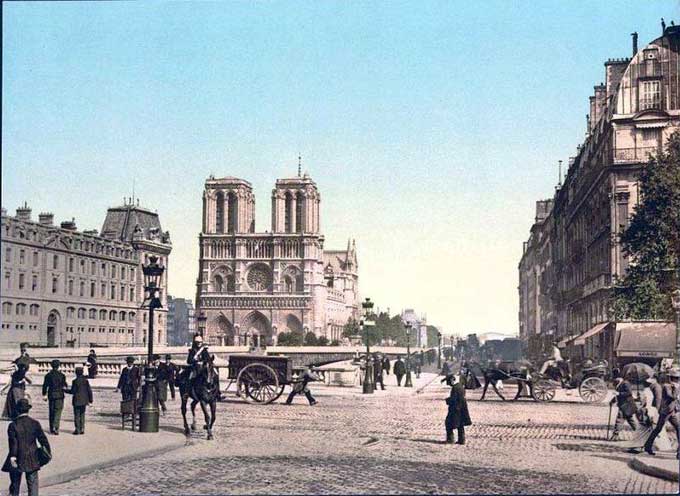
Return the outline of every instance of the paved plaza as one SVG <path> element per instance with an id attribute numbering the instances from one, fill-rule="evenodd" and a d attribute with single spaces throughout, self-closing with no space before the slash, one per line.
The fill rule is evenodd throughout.
<path id="1" fill-rule="evenodd" d="M 119 396 L 109 389 L 95 390 L 96 404 L 89 418 L 90 426 L 85 436 L 71 436 L 71 415 L 67 407 L 62 433 L 54 442 L 87 445 L 96 442 L 103 450 L 118 451 L 119 464 L 109 462 L 60 478 L 45 481 L 43 495 L 197 494 L 444 493 L 676 493 L 678 484 L 638 473 L 629 466 L 633 456 L 605 440 L 608 405 L 585 405 L 575 397 L 561 396 L 562 400 L 543 405 L 529 400 L 502 402 L 493 396 L 480 403 L 478 390 L 469 392 L 470 410 L 474 425 L 468 429 L 468 445 L 443 445 L 447 388 L 434 379 L 419 395 L 414 392 L 435 377 L 424 373 L 414 389 L 396 388 L 394 376 L 388 376 L 387 390 L 363 396 L 358 387 L 344 388 L 316 385 L 312 388 L 319 402 L 312 408 L 299 396 L 291 407 L 278 402 L 267 406 L 251 405 L 231 396 L 219 405 L 214 441 L 206 441 L 204 431 L 196 431 L 188 441 L 183 438 L 179 401 L 170 402 L 170 412 L 161 421 L 165 449 L 148 441 L 153 434 L 121 433 L 117 413 Z M 46 425 L 46 407 L 39 399 L 31 413 Z M 53 471 L 70 458 L 56 450 L 51 466 Z"/>

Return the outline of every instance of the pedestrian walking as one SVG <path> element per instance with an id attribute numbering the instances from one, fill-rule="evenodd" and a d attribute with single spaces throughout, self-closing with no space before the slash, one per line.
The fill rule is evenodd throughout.
<path id="1" fill-rule="evenodd" d="M 662 386 L 662 397 L 659 412 L 659 418 L 657 423 L 646 442 L 644 448 L 648 454 L 654 455 L 653 445 L 655 440 L 665 426 L 668 421 L 673 427 L 675 431 L 678 443 L 677 448 L 676 458 L 680 460 L 680 370 L 674 369 L 669 372 L 668 377 L 670 381 Z"/>
<path id="2" fill-rule="evenodd" d="M 80 435 L 84 434 L 86 407 L 93 404 L 93 396 L 91 387 L 88 380 L 84 375 L 83 367 L 76 367 L 75 371 L 76 377 L 72 383 L 71 389 L 65 391 L 73 395 L 72 402 L 74 413 L 74 418 L 75 428 L 74 435 Z"/>
<path id="3" fill-rule="evenodd" d="M 55 359 L 51 363 L 52 370 L 45 375 L 42 390 L 43 400 L 48 401 L 49 423 L 49 432 L 54 435 L 59 435 L 60 421 L 64 403 L 65 393 L 67 386 L 66 377 L 60 370 L 60 361 Z"/>
<path id="4" fill-rule="evenodd" d="M 457 376 L 450 374 L 447 382 L 451 387 L 450 395 L 446 400 L 448 407 L 448 412 L 445 420 L 446 442 L 452 444 L 454 441 L 453 431 L 456 430 L 458 439 L 455 444 L 465 445 L 465 427 L 472 424 L 469 414 L 468 406 L 465 397 L 465 387 Z"/>
<path id="5" fill-rule="evenodd" d="M 311 407 L 317 403 L 308 386 L 308 382 L 321 380 L 309 367 L 305 367 L 305 368 L 298 378 L 294 383 L 293 388 L 284 404 L 290 405 L 297 394 L 304 393 Z"/>
<path id="6" fill-rule="evenodd" d="M 169 354 L 165 354 L 165 365 L 167 370 L 168 384 L 171 398 L 174 402 L 175 398 L 175 383 L 177 376 L 179 370 L 177 365 L 172 362 L 172 356 Z"/>
<path id="7" fill-rule="evenodd" d="M 385 374 L 389 375 L 391 366 L 390 361 L 387 355 L 384 355 L 382 361 L 382 367 L 385 373 Z"/>
<path id="8" fill-rule="evenodd" d="M 416 361 L 415 370 L 417 380 L 419 378 L 422 370 L 422 367 L 420 361 Z"/>
<path id="9" fill-rule="evenodd" d="M 21 364 L 25 365 L 27 372 L 30 368 L 30 364 L 36 362 L 29 356 L 28 351 L 29 346 L 27 342 L 20 343 L 20 356 L 13 361 L 14 364 L 18 366 Z"/>
<path id="10" fill-rule="evenodd" d="M 16 406 L 19 400 L 26 398 L 26 384 L 32 384 L 32 381 L 28 374 L 28 365 L 23 362 L 18 362 L 16 370 L 12 373 L 10 381 L 3 389 L 2 392 L 8 390 L 8 392 L 2 415 L 2 419 L 7 420 L 14 420 L 17 416 Z"/>
<path id="11" fill-rule="evenodd" d="M 20 399 L 16 404 L 17 417 L 8 427 L 9 452 L 1 470 L 10 474 L 9 496 L 19 496 L 22 477 L 25 473 L 29 496 L 39 496 L 39 485 L 38 472 L 41 467 L 41 459 L 39 455 L 39 449 L 51 456 L 51 449 L 47 438 L 39 422 L 27 415 L 31 407 L 27 399 Z"/>
<path id="12" fill-rule="evenodd" d="M 636 416 L 637 410 L 630 385 L 622 376 L 615 379 L 617 397 L 616 395 L 610 402 L 611 405 L 617 403 L 618 411 L 615 422 L 614 429 L 611 440 L 614 441 L 619 441 L 620 432 L 623 428 L 625 421 L 629 424 L 634 432 L 639 426 Z"/>
<path id="13" fill-rule="evenodd" d="M 167 362 L 160 362 L 160 355 L 153 355 L 154 366 L 157 368 L 156 384 L 158 401 L 161 408 L 161 414 L 164 416 L 167 410 L 166 404 L 168 393 L 168 388 L 170 380 L 170 376 L 171 372 L 168 366 Z"/>
<path id="14" fill-rule="evenodd" d="M 122 396 L 122 401 L 127 401 L 136 399 L 141 380 L 141 372 L 138 366 L 134 365 L 135 359 L 133 356 L 128 356 L 126 359 L 127 366 L 122 369 L 117 386 L 116 392 L 121 392 Z"/>
<path id="15" fill-rule="evenodd" d="M 98 371 L 97 356 L 95 350 L 91 349 L 87 358 L 88 375 L 89 379 L 93 379 L 97 377 Z"/>
<path id="16" fill-rule="evenodd" d="M 406 373 L 406 366 L 402 360 L 401 356 L 398 356 L 393 368 L 394 373 L 396 376 L 398 386 L 401 386 L 402 379 Z"/>
<path id="17" fill-rule="evenodd" d="M 380 384 L 382 390 L 385 390 L 383 375 L 382 359 L 378 355 L 374 355 L 373 361 L 374 381 L 374 385 L 377 389 L 377 385 Z"/>

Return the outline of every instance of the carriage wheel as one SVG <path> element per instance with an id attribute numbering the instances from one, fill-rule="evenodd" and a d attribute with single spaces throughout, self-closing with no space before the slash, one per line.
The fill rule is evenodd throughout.
<path id="1" fill-rule="evenodd" d="M 245 394 L 240 395 L 248 401 L 261 404 L 267 404 L 273 402 L 281 395 L 283 388 L 279 383 L 277 374 L 272 368 L 264 364 L 256 363 L 252 363 L 243 368 L 239 373 L 237 379 L 237 390 Z"/>
<path id="2" fill-rule="evenodd" d="M 579 394 L 584 401 L 590 403 L 599 403 L 603 401 L 607 393 L 607 389 L 605 381 L 599 377 L 589 377 L 582 381 L 579 387 Z"/>
<path id="3" fill-rule="evenodd" d="M 535 400 L 543 402 L 551 401 L 554 397 L 556 393 L 556 388 L 554 384 L 547 380 L 538 380 L 533 386 L 533 396 Z"/>

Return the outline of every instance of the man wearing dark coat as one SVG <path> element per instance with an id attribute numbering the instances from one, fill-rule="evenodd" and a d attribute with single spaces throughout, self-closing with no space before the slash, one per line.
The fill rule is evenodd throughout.
<path id="1" fill-rule="evenodd" d="M 94 349 L 91 349 L 89 354 L 87 358 L 88 373 L 88 377 L 92 379 L 96 378 L 98 371 L 97 357 Z"/>
<path id="2" fill-rule="evenodd" d="M 391 366 L 390 361 L 387 355 L 385 355 L 382 360 L 382 367 L 385 373 L 388 375 L 390 374 L 390 370 Z"/>
<path id="3" fill-rule="evenodd" d="M 192 381 L 194 377 L 198 377 L 198 370 L 201 363 L 209 362 L 210 358 L 210 354 L 207 345 L 204 345 L 203 338 L 200 334 L 196 334 L 193 339 L 191 348 L 189 349 L 187 359 L 187 364 L 190 368 L 189 381 Z"/>
<path id="4" fill-rule="evenodd" d="M 160 355 L 154 355 L 153 358 L 154 364 L 157 370 L 156 383 L 157 395 L 162 415 L 164 415 L 167 410 L 166 405 L 168 389 L 168 386 L 170 382 L 170 374 L 172 373 L 166 362 L 162 363 L 160 360 Z"/>
<path id="5" fill-rule="evenodd" d="M 638 429 L 638 422 L 635 416 L 637 411 L 630 384 L 621 377 L 615 379 L 617 397 L 616 395 L 610 402 L 611 405 L 617 403 L 618 411 L 611 440 L 615 441 L 619 440 L 619 434 L 623 427 L 626 421 L 634 431 Z"/>
<path id="6" fill-rule="evenodd" d="M 135 359 L 131 355 L 126 358 L 127 366 L 122 371 L 117 385 L 116 392 L 120 391 L 122 395 L 122 401 L 128 401 L 137 398 L 137 394 L 141 381 L 141 370 L 134 363 Z"/>
<path id="7" fill-rule="evenodd" d="M 76 378 L 72 382 L 71 390 L 65 391 L 73 395 L 72 402 L 74 413 L 74 418 L 75 428 L 74 435 L 84 434 L 85 414 L 87 406 L 93 404 L 93 396 L 91 387 L 88 380 L 84 375 L 83 367 L 75 367 Z"/>
<path id="8" fill-rule="evenodd" d="M 659 418 L 657 424 L 646 441 L 644 448 L 648 454 L 654 455 L 653 444 L 656 438 L 665 426 L 666 422 L 670 423 L 675 431 L 678 444 L 677 449 L 676 458 L 680 460 L 680 371 L 672 369 L 669 373 L 669 383 L 662 385 L 662 395 L 661 404 L 659 410 Z"/>
<path id="9" fill-rule="evenodd" d="M 455 376 L 449 376 L 448 384 L 452 385 L 450 395 L 446 400 L 448 407 L 448 413 L 445 421 L 446 439 L 446 443 L 453 443 L 453 430 L 457 430 L 458 439 L 455 444 L 465 445 L 465 436 L 464 427 L 472 424 L 469 414 L 467 403 L 465 397 L 465 388 L 460 380 L 456 380 Z"/>
<path id="10" fill-rule="evenodd" d="M 167 371 L 168 383 L 171 399 L 174 400 L 175 398 L 175 383 L 177 376 L 178 370 L 178 366 L 172 362 L 172 356 L 169 354 L 165 354 L 165 361 L 163 364 Z"/>
<path id="11" fill-rule="evenodd" d="M 383 378 L 383 374 L 382 359 L 377 355 L 375 355 L 373 360 L 374 380 L 374 384 L 377 390 L 377 385 L 380 384 L 382 390 L 386 390 L 385 389 Z"/>
<path id="12" fill-rule="evenodd" d="M 398 356 L 393 368 L 394 373 L 397 379 L 397 386 L 401 386 L 402 379 L 406 373 L 406 369 L 405 365 L 400 356 Z"/>
<path id="13" fill-rule="evenodd" d="M 60 365 L 60 361 L 55 359 L 51 361 L 52 370 L 45 375 L 42 390 L 43 399 L 48 401 L 49 421 L 49 429 L 51 434 L 55 435 L 59 435 L 60 419 L 64 403 L 65 391 L 67 388 L 66 377 L 59 369 Z"/>
<path id="14" fill-rule="evenodd" d="M 31 406 L 27 399 L 20 399 L 17 404 L 18 417 L 8 426 L 9 452 L 2 468 L 3 472 L 9 472 L 10 479 L 9 496 L 19 496 L 22 476 L 25 473 L 29 496 L 38 496 L 39 489 L 38 474 L 40 467 L 38 456 L 38 443 L 51 453 L 51 449 L 48 441 L 39 422 L 27 416 Z"/>
<path id="15" fill-rule="evenodd" d="M 308 386 L 308 382 L 321 380 L 309 367 L 305 367 L 304 371 L 300 375 L 297 380 L 294 381 L 293 387 L 285 403 L 287 405 L 292 404 L 292 401 L 297 394 L 304 393 L 311 407 L 317 403 Z"/>

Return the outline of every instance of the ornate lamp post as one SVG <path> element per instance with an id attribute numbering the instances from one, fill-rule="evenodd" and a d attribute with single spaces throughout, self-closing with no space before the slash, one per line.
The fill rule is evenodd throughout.
<path id="1" fill-rule="evenodd" d="M 410 339 L 412 324 L 408 320 L 405 324 L 406 329 L 407 341 L 407 349 L 406 372 L 406 378 L 405 382 L 404 387 L 413 387 L 411 375 L 411 368 L 410 345 Z"/>
<path id="2" fill-rule="evenodd" d="M 676 343 L 674 360 L 675 364 L 673 365 L 676 367 L 680 366 L 680 289 L 677 289 L 671 293 L 671 300 L 672 306 L 675 311 L 676 317 Z"/>
<path id="3" fill-rule="evenodd" d="M 149 311 L 149 325 L 147 341 L 148 349 L 147 363 L 145 369 L 145 380 L 142 393 L 142 406 L 140 412 L 140 432 L 159 432 L 159 410 L 156 385 L 156 369 L 153 365 L 154 319 L 154 309 L 162 308 L 159 283 L 165 268 L 157 264 L 158 258 L 150 255 L 148 264 L 142 267 L 145 284 L 145 300 L 144 305 L 148 305 Z"/>
<path id="4" fill-rule="evenodd" d="M 360 322 L 360 330 L 366 329 L 366 358 L 365 375 L 363 383 L 363 394 L 372 394 L 374 391 L 374 381 L 372 360 L 370 358 L 370 347 L 369 338 L 370 340 L 369 328 L 375 324 L 370 319 L 370 313 L 372 310 L 374 303 L 368 298 L 361 304 L 364 312 L 363 318 Z"/>
<path id="5" fill-rule="evenodd" d="M 438 342 L 438 347 L 437 364 L 438 370 L 441 371 L 441 348 L 442 336 L 440 332 L 437 332 Z"/>

